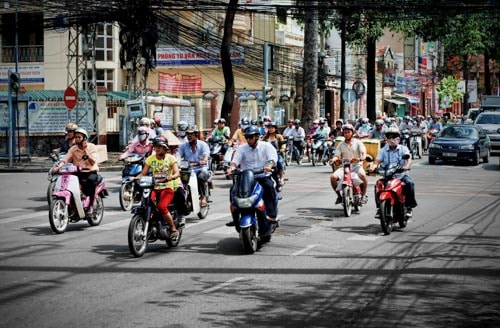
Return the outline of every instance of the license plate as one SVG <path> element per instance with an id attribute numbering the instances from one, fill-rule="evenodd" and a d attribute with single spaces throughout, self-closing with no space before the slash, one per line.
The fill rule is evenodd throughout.
<path id="1" fill-rule="evenodd" d="M 443 153 L 443 156 L 448 157 L 455 157 L 458 155 L 455 153 Z"/>

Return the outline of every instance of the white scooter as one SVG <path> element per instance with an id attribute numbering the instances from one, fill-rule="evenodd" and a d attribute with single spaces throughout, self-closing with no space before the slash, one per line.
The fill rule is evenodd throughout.
<path id="1" fill-rule="evenodd" d="M 95 189 L 94 200 L 93 204 L 90 204 L 90 197 L 81 192 L 80 182 L 77 173 L 86 171 L 81 168 L 70 163 L 67 163 L 59 169 L 59 173 L 52 197 L 49 213 L 49 220 L 51 228 L 55 233 L 60 234 L 66 231 L 69 222 L 77 222 L 84 219 L 92 226 L 96 226 L 100 224 L 103 218 L 104 209 L 103 198 L 109 195 L 104 182 L 101 176 Z M 93 214 L 87 216 L 85 212 L 90 206 L 94 206 Z"/>
<path id="2" fill-rule="evenodd" d="M 182 160 L 180 164 L 181 179 L 185 193 L 185 197 L 186 201 L 182 204 L 178 204 L 179 209 L 182 215 L 187 215 L 191 213 L 195 213 L 199 219 L 205 219 L 208 214 L 209 208 L 208 203 L 208 199 L 210 191 L 207 185 L 206 187 L 205 193 L 207 200 L 207 205 L 202 207 L 201 202 L 200 196 L 198 190 L 198 180 L 195 168 L 200 163 L 192 163 Z"/>

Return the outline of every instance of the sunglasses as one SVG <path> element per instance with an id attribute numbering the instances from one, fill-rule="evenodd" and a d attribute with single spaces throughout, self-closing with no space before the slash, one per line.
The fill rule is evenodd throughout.
<path id="1" fill-rule="evenodd" d="M 256 136 L 254 135 L 250 135 L 252 136 L 245 136 L 245 139 L 252 139 Z"/>

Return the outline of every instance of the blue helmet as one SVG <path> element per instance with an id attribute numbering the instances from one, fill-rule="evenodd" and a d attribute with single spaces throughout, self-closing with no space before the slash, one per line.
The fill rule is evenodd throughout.
<path id="1" fill-rule="evenodd" d="M 260 131 L 258 127 L 252 125 L 245 128 L 244 133 L 245 137 L 248 136 L 256 135 L 260 135 Z"/>

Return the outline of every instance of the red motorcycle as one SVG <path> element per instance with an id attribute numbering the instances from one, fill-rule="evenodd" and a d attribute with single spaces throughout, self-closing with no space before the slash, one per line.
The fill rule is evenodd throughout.
<path id="1" fill-rule="evenodd" d="M 343 175 L 342 179 L 338 182 L 337 186 L 337 190 L 341 192 L 343 209 L 345 217 L 350 217 L 352 211 L 358 212 L 360 207 L 362 206 L 361 201 L 361 190 L 360 186 L 363 182 L 356 173 L 351 171 L 351 165 L 360 161 L 360 159 L 354 158 L 356 159 L 343 158 L 341 162 L 343 166 Z"/>
<path id="2" fill-rule="evenodd" d="M 378 173 L 382 175 L 382 178 L 378 180 L 375 185 L 375 199 L 380 216 L 380 222 L 382 230 L 385 235 L 389 235 L 392 231 L 395 224 L 398 223 L 400 228 L 406 228 L 408 219 L 406 215 L 407 211 L 405 204 L 405 196 L 403 188 L 404 184 L 400 179 L 394 177 L 395 174 L 403 171 L 400 165 L 392 167 L 378 167 Z M 403 159 L 408 159 L 410 155 L 404 155 Z"/>

